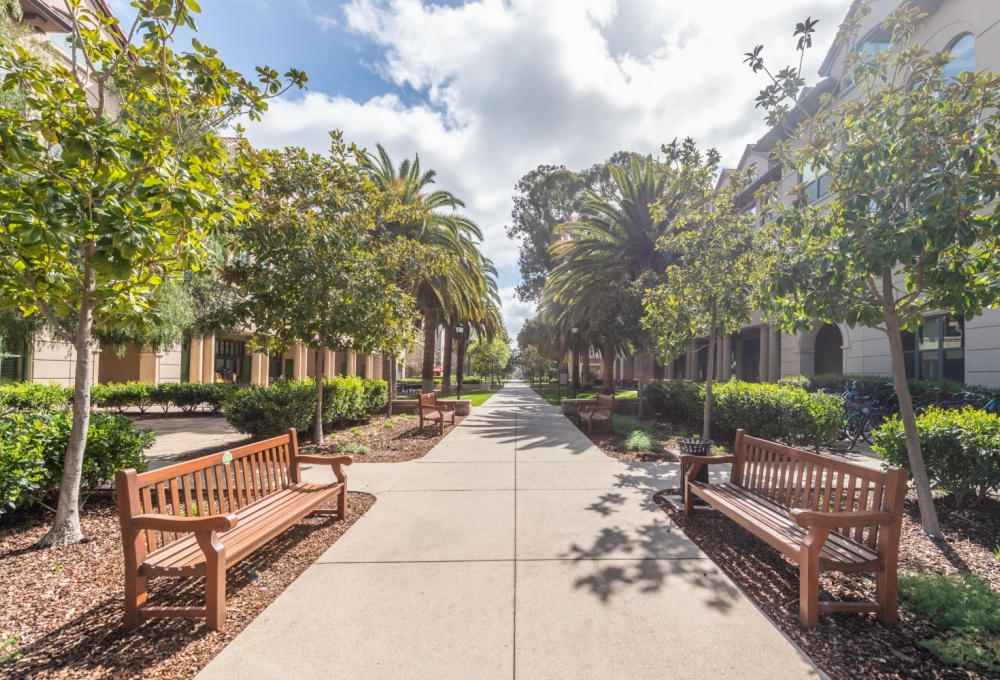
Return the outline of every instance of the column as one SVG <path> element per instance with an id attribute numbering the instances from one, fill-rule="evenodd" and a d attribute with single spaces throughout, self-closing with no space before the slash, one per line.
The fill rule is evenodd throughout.
<path id="1" fill-rule="evenodd" d="M 764 383 L 771 382 L 770 377 L 770 353 L 769 349 L 770 345 L 770 336 L 771 334 L 769 325 L 762 325 L 760 329 L 759 362 L 759 382 Z"/>
<path id="2" fill-rule="evenodd" d="M 101 350 L 98 349 L 92 352 L 91 377 L 91 384 L 97 384 L 99 381 L 99 374 Z"/>
<path id="3" fill-rule="evenodd" d="M 688 380 L 697 380 L 697 353 L 695 341 L 692 341 L 687 353 L 684 379 Z"/>
<path id="4" fill-rule="evenodd" d="M 379 380 L 384 380 L 388 378 L 384 375 L 384 355 L 373 355 L 373 370 L 371 378 Z M 453 365 L 457 366 L 457 363 Z"/>
<path id="5" fill-rule="evenodd" d="M 294 376 L 296 380 L 304 380 L 307 376 L 307 358 L 305 346 L 300 342 L 296 342 L 293 349 L 294 361 Z"/>
<path id="6" fill-rule="evenodd" d="M 208 336 L 203 339 L 202 354 L 202 383 L 214 383 L 215 343 L 215 335 Z"/>
<path id="7" fill-rule="evenodd" d="M 368 354 L 370 355 L 366 355 L 366 378 L 371 379 L 374 377 L 375 365 L 374 355 Z"/>
<path id="8" fill-rule="evenodd" d="M 336 356 L 336 352 L 326 349 L 324 352 L 324 377 L 327 379 L 331 379 L 337 376 Z"/>
<path id="9" fill-rule="evenodd" d="M 160 383 L 159 376 L 160 360 L 164 353 L 146 352 L 140 352 L 139 357 L 139 381 L 155 384 Z"/>
<path id="10" fill-rule="evenodd" d="M 732 375 L 732 340 L 731 336 L 726 336 L 722 341 L 722 350 L 721 355 L 723 359 L 721 378 L 722 381 L 727 381 L 731 379 Z"/>
<path id="11" fill-rule="evenodd" d="M 347 375 L 352 376 L 357 376 L 357 356 L 356 352 L 352 351 L 347 351 Z"/>
<path id="12" fill-rule="evenodd" d="M 251 363 L 251 376 L 250 381 L 252 385 L 267 385 L 267 377 L 266 375 L 268 363 L 268 359 L 267 355 L 256 353 L 252 353 L 250 357 Z"/>
<path id="13" fill-rule="evenodd" d="M 203 346 L 204 340 L 200 337 L 192 337 L 191 342 L 189 356 L 189 372 L 188 381 L 192 383 L 202 383 Z"/>
<path id="14" fill-rule="evenodd" d="M 780 354 L 781 348 L 781 333 L 779 329 L 775 328 L 771 328 L 770 333 L 769 352 L 770 356 L 769 361 L 769 382 L 777 382 L 781 377 L 781 358 Z"/>

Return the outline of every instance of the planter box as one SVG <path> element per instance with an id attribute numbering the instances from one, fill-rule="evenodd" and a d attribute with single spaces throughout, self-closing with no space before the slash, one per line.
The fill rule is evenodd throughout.
<path id="1" fill-rule="evenodd" d="M 615 413 L 625 415 L 637 415 L 639 412 L 639 398 L 615 398 Z M 582 405 L 596 405 L 596 399 L 563 399 L 561 403 L 561 412 L 565 415 L 574 415 Z"/>
<path id="2" fill-rule="evenodd" d="M 392 411 L 394 415 L 404 413 L 416 416 L 419 400 L 415 398 L 404 400 L 393 400 L 392 405 Z M 466 416 L 471 413 L 471 400 L 462 399 L 457 401 L 456 415 Z"/>

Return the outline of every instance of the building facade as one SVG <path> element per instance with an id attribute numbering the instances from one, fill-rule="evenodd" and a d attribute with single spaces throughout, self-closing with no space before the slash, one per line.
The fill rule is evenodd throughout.
<path id="1" fill-rule="evenodd" d="M 792 335 L 778 332 L 759 320 L 744 327 L 739 334 L 722 340 L 720 358 L 715 375 L 724 380 L 733 377 L 754 381 L 775 381 L 784 376 L 832 373 L 891 375 L 890 351 L 886 335 L 877 329 L 815 322 L 809 332 Z M 918 332 L 902 334 L 909 376 L 921 380 L 950 379 L 993 388 L 1000 387 L 1000 309 L 993 308 L 969 322 L 942 312 L 928 314 Z M 954 58 L 945 74 L 984 69 L 1000 72 L 1000 3 L 995 0 L 921 0 L 916 3 L 926 15 L 913 41 L 932 53 L 950 50 Z M 786 139 L 780 130 L 773 130 L 747 148 L 737 167 L 741 170 L 755 169 L 759 178 L 737 198 L 747 210 L 757 215 L 758 223 L 768 218 L 754 193 L 763 184 L 777 182 L 779 197 L 784 197 L 795 184 L 806 183 L 806 194 L 817 204 L 829 199 L 829 178 L 809 176 L 783 167 L 772 155 L 778 141 Z M 833 45 L 818 72 L 822 79 L 802 98 L 801 108 L 818 107 L 821 94 L 831 93 L 836 104 L 857 96 L 856 87 L 842 75 L 847 46 Z M 875 0 L 872 13 L 860 33 L 859 49 L 877 48 L 889 40 L 880 33 L 879 24 L 903 1 L 899 0 Z M 703 340 L 667 370 L 675 377 L 705 379 L 707 350 Z"/>

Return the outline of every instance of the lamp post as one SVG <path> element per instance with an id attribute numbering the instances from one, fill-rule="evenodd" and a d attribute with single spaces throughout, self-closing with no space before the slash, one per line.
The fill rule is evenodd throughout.
<path id="1" fill-rule="evenodd" d="M 457 359 L 458 363 L 457 370 L 457 387 L 456 410 L 457 408 L 457 403 L 461 398 L 461 392 L 463 380 L 463 340 L 464 326 L 460 323 L 455 326 L 455 331 L 458 341 L 458 348 Z"/>
<path id="2" fill-rule="evenodd" d="M 574 348 L 573 355 L 573 380 L 574 400 L 577 396 L 577 391 L 580 385 L 579 362 L 580 364 L 579 347 L 579 327 L 574 324 L 571 328 L 571 333 L 573 337 Z"/>

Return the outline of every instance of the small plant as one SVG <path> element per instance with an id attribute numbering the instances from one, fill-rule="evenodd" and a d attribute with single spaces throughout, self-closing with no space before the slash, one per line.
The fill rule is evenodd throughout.
<path id="1" fill-rule="evenodd" d="M 664 449 L 663 445 L 657 440 L 653 438 L 651 434 L 638 429 L 632 431 L 627 437 L 623 445 L 626 451 L 661 453 Z"/>
<path id="2" fill-rule="evenodd" d="M 371 452 L 370 448 L 356 443 L 351 442 L 345 444 L 339 445 L 334 448 L 335 453 L 344 453 L 360 455 L 369 455 Z"/>
<path id="3" fill-rule="evenodd" d="M 0 665 L 10 662 L 16 661 L 23 657 L 23 653 L 18 646 L 19 638 L 15 636 L 6 639 L 0 642 Z"/>
<path id="4" fill-rule="evenodd" d="M 361 437 L 363 434 L 362 430 L 358 427 L 357 426 L 350 428 L 350 432 L 355 436 Z"/>
<path id="5" fill-rule="evenodd" d="M 394 419 L 390 418 L 384 422 L 384 427 L 388 429 L 394 427 L 395 423 Z"/>
<path id="6" fill-rule="evenodd" d="M 998 560 L 1000 560 L 1000 546 L 997 546 L 995 549 L 994 553 Z"/>
<path id="7" fill-rule="evenodd" d="M 917 573 L 901 574 L 899 584 L 899 596 L 904 605 L 916 614 L 928 620 L 945 634 L 941 637 L 920 643 L 948 664 L 971 670 L 979 669 L 1000 672 L 1000 594 L 992 590 L 986 580 L 975 574 L 947 576 L 927 571 Z"/>

